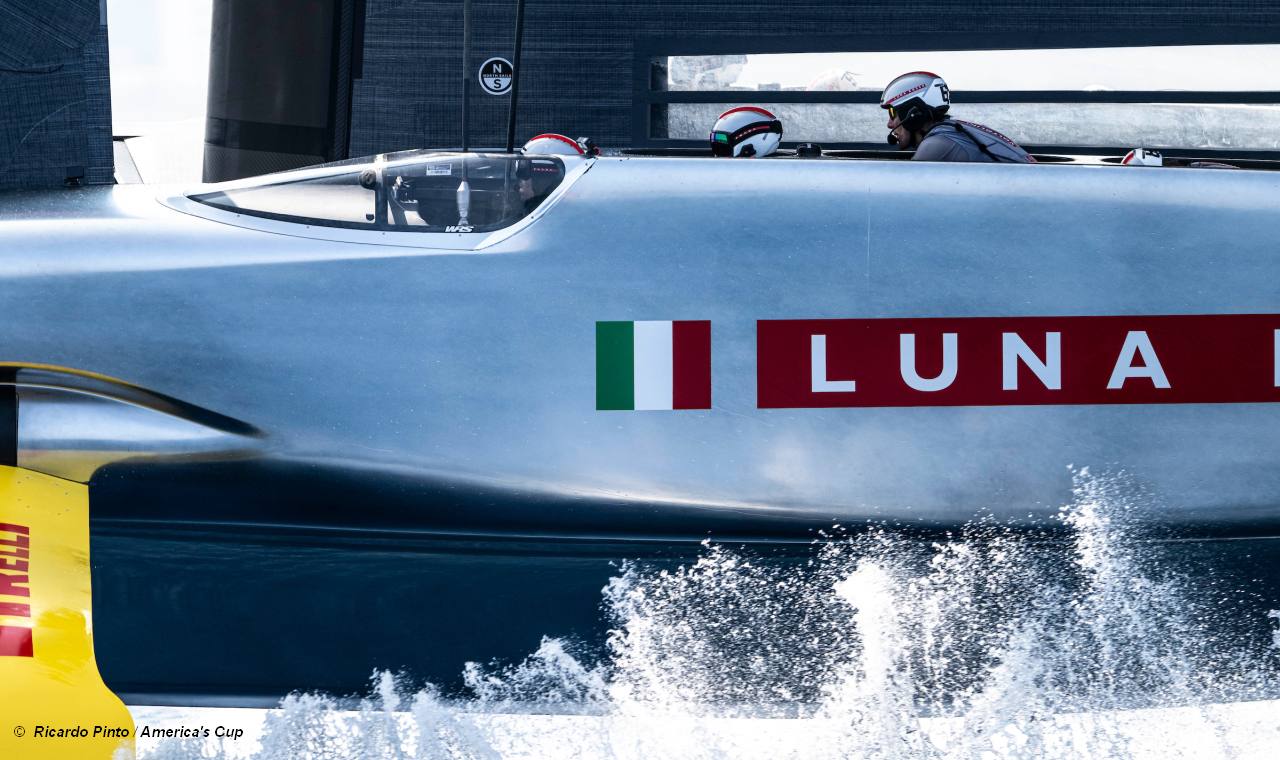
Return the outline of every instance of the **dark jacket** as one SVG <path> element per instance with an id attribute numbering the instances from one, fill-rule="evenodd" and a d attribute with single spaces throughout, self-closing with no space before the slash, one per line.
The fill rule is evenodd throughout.
<path id="1" fill-rule="evenodd" d="M 1034 159 L 1011 139 L 983 125 L 947 117 L 929 130 L 916 151 L 913 160 L 931 161 L 1034 163 Z"/>

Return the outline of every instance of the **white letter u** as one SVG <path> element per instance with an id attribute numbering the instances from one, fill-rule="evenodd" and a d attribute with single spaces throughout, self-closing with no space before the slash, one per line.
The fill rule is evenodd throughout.
<path id="1" fill-rule="evenodd" d="M 934 392 L 946 389 L 954 382 L 957 372 L 958 336 L 954 333 L 943 333 L 943 365 L 940 374 L 936 378 L 929 379 L 921 378 L 916 369 L 915 333 L 900 334 L 900 372 L 905 383 L 913 389 L 926 392 Z"/>

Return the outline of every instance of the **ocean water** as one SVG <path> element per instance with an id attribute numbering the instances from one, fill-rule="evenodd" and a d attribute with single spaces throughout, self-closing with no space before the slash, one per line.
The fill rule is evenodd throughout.
<path id="1" fill-rule="evenodd" d="M 1155 507 L 1123 476 L 1098 477 L 1079 472 L 1073 500 L 1044 531 L 1014 530 L 983 520 L 944 540 L 920 541 L 879 526 L 833 526 L 802 562 L 777 563 L 761 550 L 706 543 L 699 558 L 676 568 L 625 562 L 602 591 L 602 612 L 610 622 L 605 644 L 549 638 L 520 662 L 468 663 L 462 695 L 414 685 L 390 672 L 375 673 L 363 699 L 294 693 L 272 711 L 134 707 L 138 727 L 222 726 L 244 732 L 234 738 L 138 739 L 139 757 L 154 760 L 244 758 L 283 760 L 462 758 L 1280 758 L 1280 616 L 1235 579 L 1220 578 L 1195 558 L 1195 544 L 1159 532 L 1147 518 Z"/>

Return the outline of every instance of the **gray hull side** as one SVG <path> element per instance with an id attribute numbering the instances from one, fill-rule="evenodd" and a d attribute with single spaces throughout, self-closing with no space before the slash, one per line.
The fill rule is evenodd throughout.
<path id="1" fill-rule="evenodd" d="M 230 509 L 217 491 L 241 467 L 263 483 L 331 471 L 364 483 L 359 504 L 280 505 L 269 499 L 231 511 L 235 519 L 401 529 L 574 534 L 642 530 L 781 532 L 867 518 L 952 526 L 986 510 L 1004 519 L 1045 518 L 1071 498 L 1072 466 L 1124 471 L 1153 495 L 1168 522 L 1256 534 L 1280 524 L 1280 405 L 1234 404 L 757 410 L 755 334 L 758 319 L 1275 313 L 1280 311 L 1280 178 L 1265 173 L 822 161 L 726 162 L 668 159 L 601 159 L 543 218 L 510 239 L 477 254 L 326 242 L 235 228 L 169 210 L 131 190 L 6 198 L 0 215 L 0 342 L 6 360 L 50 363 L 112 375 L 245 421 L 268 433 L 270 444 L 262 457 L 206 478 L 180 468 L 208 497 L 199 517 L 216 521 Z M 594 409 L 596 320 L 711 320 L 714 406 L 710 411 L 604 412 Z M 166 477 L 122 465 L 112 481 L 120 491 L 98 516 L 163 520 L 167 508 L 156 494 Z"/>

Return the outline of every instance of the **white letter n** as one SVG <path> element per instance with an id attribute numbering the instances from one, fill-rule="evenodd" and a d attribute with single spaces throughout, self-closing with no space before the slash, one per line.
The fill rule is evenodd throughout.
<path id="1" fill-rule="evenodd" d="M 1046 332 L 1046 356 L 1043 362 L 1017 333 L 1004 332 L 1002 339 L 1002 386 L 1004 390 L 1018 390 L 1018 360 L 1022 361 L 1048 390 L 1061 390 L 1061 332 Z"/>
<path id="2" fill-rule="evenodd" d="M 826 335 L 811 335 L 811 389 L 813 393 L 824 392 L 856 392 L 856 382 L 852 380 L 844 381 L 837 381 L 829 380 L 827 376 L 827 358 Z"/>

